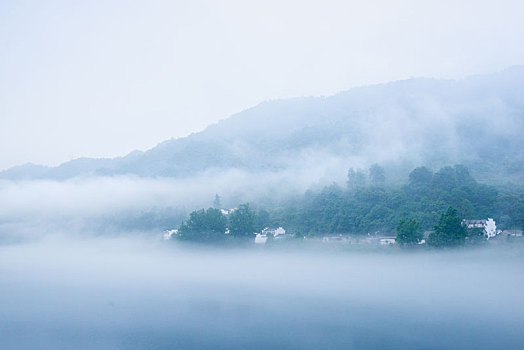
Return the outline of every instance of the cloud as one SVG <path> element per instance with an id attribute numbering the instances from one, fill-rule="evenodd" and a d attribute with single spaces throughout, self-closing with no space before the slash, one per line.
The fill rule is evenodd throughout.
<path id="1" fill-rule="evenodd" d="M 96 234 L 117 230 L 132 231 L 149 228 L 154 230 L 171 228 L 178 225 L 191 210 L 210 207 L 216 194 L 220 195 L 224 206 L 235 207 L 244 202 L 259 202 L 262 198 L 265 205 L 275 205 L 291 195 L 302 194 L 306 189 L 315 184 L 331 183 L 334 179 L 339 178 L 344 181 L 347 166 L 337 158 L 321 157 L 321 154 L 307 154 L 293 167 L 285 170 L 252 172 L 235 169 L 223 170 L 211 169 L 194 177 L 181 179 L 167 178 L 143 178 L 126 176 L 73 178 L 65 181 L 38 180 L 34 181 L 0 181 L 0 230 L 12 234 L 19 234 L 25 237 L 39 237 L 46 234 L 67 231 L 70 227 L 72 232 L 81 231 L 92 231 Z"/>

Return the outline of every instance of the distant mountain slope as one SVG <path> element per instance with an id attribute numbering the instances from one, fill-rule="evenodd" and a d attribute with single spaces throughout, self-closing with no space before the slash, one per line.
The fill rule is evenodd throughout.
<path id="1" fill-rule="evenodd" d="M 361 167 L 373 163 L 427 165 L 435 167 L 455 163 L 466 163 L 475 172 L 495 176 L 502 175 L 517 181 L 524 180 L 523 134 L 524 128 L 524 67 L 514 67 L 498 73 L 472 77 L 462 80 L 413 79 L 352 89 L 329 97 L 301 98 L 265 102 L 208 127 L 203 131 L 184 138 L 168 140 L 145 152 L 134 152 L 124 157 L 112 159 L 77 159 L 55 167 L 28 165 L 9 169 L 0 173 L 2 179 L 64 179 L 77 176 L 130 174 L 149 177 L 161 176 L 184 177 L 210 169 L 240 168 L 252 171 L 284 169 L 327 157 L 336 157 Z"/>

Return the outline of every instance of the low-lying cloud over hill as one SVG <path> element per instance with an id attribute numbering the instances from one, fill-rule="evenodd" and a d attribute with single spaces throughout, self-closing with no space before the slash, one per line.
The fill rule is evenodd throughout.
<path id="1" fill-rule="evenodd" d="M 426 165 L 436 168 L 446 164 L 463 163 L 469 166 L 478 178 L 491 180 L 499 178 L 522 181 L 524 113 L 524 67 L 515 67 L 495 74 L 471 77 L 460 81 L 427 79 L 413 79 L 353 89 L 330 97 L 302 98 L 266 102 L 237 114 L 188 137 L 166 141 L 146 152 L 134 152 L 124 157 L 112 159 L 77 159 L 52 168 L 28 164 L 3 171 L 0 176 L 5 179 L 51 179 L 60 180 L 76 177 L 95 176 L 134 175 L 142 177 L 185 177 L 211 170 L 239 169 L 250 172 L 273 171 L 325 165 L 324 158 L 335 158 L 348 167 L 366 167 L 375 162 L 392 167 Z"/>

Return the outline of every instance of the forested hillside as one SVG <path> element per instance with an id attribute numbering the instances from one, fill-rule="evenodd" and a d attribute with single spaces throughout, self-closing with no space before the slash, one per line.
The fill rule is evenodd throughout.
<path id="1" fill-rule="evenodd" d="M 434 173 L 426 167 L 418 167 L 411 172 L 406 185 L 399 187 L 386 186 L 379 183 L 354 182 L 355 172 L 349 171 L 348 187 L 333 184 L 318 191 L 308 191 L 301 197 L 292 200 L 278 208 L 270 209 L 268 224 L 276 226 L 281 225 L 293 232 L 308 236 L 333 233 L 369 234 L 394 232 L 396 226 L 401 218 L 413 218 L 420 222 L 422 228 L 428 230 L 433 228 L 441 215 L 450 206 L 455 208 L 461 218 L 476 219 L 495 218 L 500 228 L 520 228 L 524 223 L 524 193 L 521 188 L 501 189 L 478 183 L 470 174 L 465 166 L 444 167 Z"/>
<path id="2" fill-rule="evenodd" d="M 255 172 L 279 170 L 291 168 L 325 167 L 328 161 L 341 167 L 367 167 L 377 161 L 389 170 L 390 180 L 404 177 L 408 170 L 422 164 L 435 169 L 450 164 L 465 164 L 480 181 L 494 183 L 515 182 L 524 184 L 524 140 L 521 135 L 524 128 L 524 67 L 516 67 L 495 74 L 472 77 L 462 80 L 413 79 L 353 89 L 330 97 L 302 98 L 266 102 L 237 114 L 188 137 L 166 141 L 146 152 L 136 151 L 124 157 L 112 159 L 77 159 L 53 168 L 31 165 L 12 168 L 0 173 L 0 177 L 8 179 L 64 179 L 79 176 L 132 174 L 147 177 L 187 177 L 210 169 L 219 171 L 232 168 Z"/>
<path id="3" fill-rule="evenodd" d="M 418 167 L 411 171 L 406 185 L 396 186 L 386 185 L 384 168 L 375 163 L 368 171 L 349 169 L 347 185 L 341 186 L 335 183 L 320 190 L 308 190 L 305 194 L 284 201 L 272 206 L 258 202 L 241 204 L 238 208 L 223 211 L 217 194 L 214 207 L 193 211 L 188 219 L 179 226 L 177 238 L 182 240 L 204 242 L 219 242 L 231 238 L 253 238 L 253 234 L 269 227 L 284 227 L 297 238 L 331 235 L 395 235 L 399 224 L 410 225 L 422 237 L 422 230 L 433 230 L 444 213 L 458 223 L 457 227 L 461 230 L 461 220 L 482 219 L 494 218 L 498 229 L 517 229 L 524 226 L 524 189 L 516 187 L 498 189 L 492 186 L 477 183 L 464 165 L 446 166 L 435 172 L 425 167 Z M 477 232 L 469 238 L 474 242 L 479 237 Z"/>

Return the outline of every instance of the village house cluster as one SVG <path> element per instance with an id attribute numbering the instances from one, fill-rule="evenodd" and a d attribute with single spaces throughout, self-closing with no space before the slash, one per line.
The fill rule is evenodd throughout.
<path id="1" fill-rule="evenodd" d="M 390 245 L 396 244 L 396 236 L 393 234 L 379 234 L 381 233 L 369 234 L 361 236 L 349 235 L 325 235 L 320 238 L 322 243 L 333 244 L 367 244 Z M 478 229 L 482 230 L 485 239 L 490 240 L 499 237 L 521 237 L 523 234 L 522 230 L 515 229 L 505 230 L 501 230 L 497 229 L 496 223 L 493 218 L 475 220 L 467 219 L 462 220 L 462 224 L 467 230 Z M 280 240 L 285 239 L 293 235 L 286 234 L 286 230 L 282 227 L 272 228 L 266 227 L 260 232 L 254 232 L 254 244 L 266 244 L 270 240 Z M 171 229 L 163 232 L 163 240 L 169 240 L 178 234 L 178 229 Z M 432 231 L 425 231 L 422 240 L 417 244 L 425 244 L 428 237 Z M 231 209 L 221 209 L 223 214 L 227 215 L 237 209 L 235 208 Z M 229 234 L 229 228 L 223 234 Z"/>
<path id="2" fill-rule="evenodd" d="M 254 242 L 257 244 L 265 244 L 269 238 L 277 240 L 282 239 L 284 238 L 286 234 L 286 230 L 284 228 L 280 227 L 273 229 L 266 227 L 259 233 L 253 233 L 255 234 L 255 238 Z"/>

